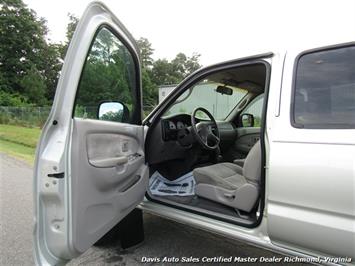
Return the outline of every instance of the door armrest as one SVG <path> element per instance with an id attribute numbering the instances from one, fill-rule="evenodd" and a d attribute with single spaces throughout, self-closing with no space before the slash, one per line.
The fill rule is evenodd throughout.
<path id="1" fill-rule="evenodd" d="M 128 157 L 124 156 L 119 156 L 121 157 L 103 158 L 97 159 L 93 159 L 89 160 L 90 164 L 94 166 L 94 167 L 103 168 L 115 167 L 115 166 L 124 164 L 128 162 Z"/>

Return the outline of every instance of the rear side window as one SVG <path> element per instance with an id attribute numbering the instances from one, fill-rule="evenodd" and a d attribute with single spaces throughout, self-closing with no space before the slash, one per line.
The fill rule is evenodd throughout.
<path id="1" fill-rule="evenodd" d="M 302 55 L 298 60 L 296 68 L 294 88 L 294 94 L 292 122 L 295 127 L 320 129 L 325 128 L 339 129 L 346 128 L 355 128 L 355 46 L 338 48 L 309 53 Z"/>

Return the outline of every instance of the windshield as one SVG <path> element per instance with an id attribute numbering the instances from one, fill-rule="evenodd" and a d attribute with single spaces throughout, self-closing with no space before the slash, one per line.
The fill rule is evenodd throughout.
<path id="1" fill-rule="evenodd" d="M 168 110 L 163 116 L 172 116 L 178 114 L 192 114 L 193 110 L 198 107 L 202 107 L 208 110 L 213 116 L 216 120 L 223 121 L 247 93 L 247 90 L 235 87 L 227 86 L 233 91 L 230 95 L 217 92 L 217 88 L 220 86 L 224 86 L 224 84 L 219 83 L 207 80 L 203 80 L 188 90 L 183 93 Z"/>

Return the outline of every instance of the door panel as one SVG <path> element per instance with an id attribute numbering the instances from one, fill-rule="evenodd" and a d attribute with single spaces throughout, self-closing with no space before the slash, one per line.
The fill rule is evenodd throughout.
<path id="1" fill-rule="evenodd" d="M 260 128 L 258 127 L 244 127 L 236 129 L 237 132 L 236 136 L 237 135 L 236 139 L 234 143 L 227 153 L 228 159 L 232 160 L 237 159 L 242 159 L 246 157 L 250 150 L 254 145 L 260 138 Z"/>
<path id="2" fill-rule="evenodd" d="M 132 154 L 136 154 L 137 158 L 142 155 L 138 153 L 139 148 L 139 144 L 136 138 L 126 135 L 119 135 L 116 133 L 96 133 L 87 133 L 86 142 L 88 158 L 89 163 L 93 166 L 98 168 L 103 167 L 110 167 L 118 165 L 123 165 L 127 163 L 129 159 Z M 84 120 L 77 119 L 77 123 L 80 123 Z M 92 121 L 93 124 L 96 121 Z"/>
<path id="3" fill-rule="evenodd" d="M 63 66 L 51 112 L 45 125 L 37 148 L 34 175 L 34 200 L 35 204 L 34 217 L 34 241 L 36 265 L 54 265 L 63 264 L 82 253 L 98 240 L 115 225 L 143 199 L 148 181 L 148 171 L 144 161 L 144 132 L 141 123 L 141 80 L 138 50 L 134 39 L 120 22 L 103 3 L 93 2 L 88 6 L 78 24 L 70 44 Z M 115 121 L 121 121 L 126 123 L 95 120 L 101 101 L 112 102 L 119 102 L 123 109 L 107 114 L 114 115 Z M 72 118 L 79 115 L 83 118 Z"/>
<path id="4" fill-rule="evenodd" d="M 244 156 L 246 156 L 254 145 L 260 138 L 260 128 L 255 127 L 253 128 L 239 128 L 237 131 L 237 139 L 235 142 L 234 148 Z"/>
<path id="5" fill-rule="evenodd" d="M 143 148 L 144 134 L 142 126 L 135 126 L 127 124 L 94 120 L 75 118 L 73 122 L 73 134 L 71 148 L 72 152 L 71 163 L 71 172 L 75 179 L 71 178 L 72 195 L 72 207 L 71 212 L 73 219 L 73 248 L 80 253 L 85 251 L 127 214 L 143 199 L 148 183 L 148 168 L 144 163 L 144 155 Z M 114 157 L 121 158 L 127 158 L 127 160 L 112 166 L 98 167 L 92 164 L 92 160 L 107 160 Z"/>

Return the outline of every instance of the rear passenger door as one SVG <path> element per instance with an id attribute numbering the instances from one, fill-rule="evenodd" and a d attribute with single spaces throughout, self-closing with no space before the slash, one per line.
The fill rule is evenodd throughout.
<path id="1" fill-rule="evenodd" d="M 271 240 L 274 244 L 311 254 L 325 254 L 337 256 L 355 258 L 355 96 L 355 43 L 341 45 L 288 54 L 284 68 L 284 74 L 281 95 L 280 115 L 273 117 L 269 116 L 267 123 L 272 127 L 267 132 L 269 139 L 270 150 L 266 176 L 268 192 L 267 201 L 268 232 Z"/>

